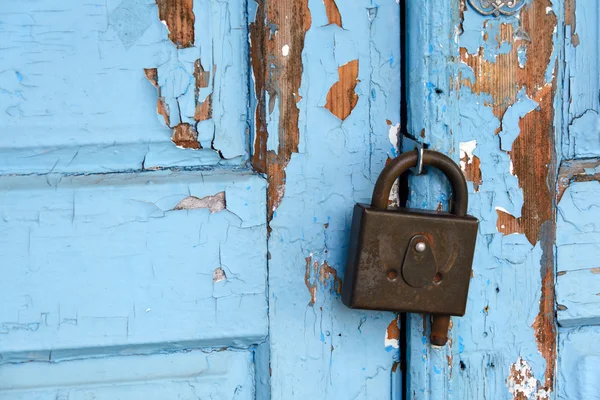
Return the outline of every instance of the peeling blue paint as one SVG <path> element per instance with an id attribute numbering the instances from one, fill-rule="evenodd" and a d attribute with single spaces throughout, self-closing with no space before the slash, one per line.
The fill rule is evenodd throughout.
<path id="1" fill-rule="evenodd" d="M 196 29 L 196 47 L 178 50 L 168 39 L 168 30 L 159 20 L 157 7 L 154 1 L 124 0 L 120 2 L 94 1 L 74 4 L 66 9 L 60 1 L 47 2 L 42 6 L 34 3 L 20 2 L 4 6 L 0 18 L 3 28 L 3 55 L 0 64 L 0 109 L 6 115 L 0 128 L 0 173 L 105 172 L 161 167 L 234 165 L 239 166 L 248 158 L 246 93 L 248 68 L 246 16 L 241 0 L 222 2 L 214 0 L 195 1 Z M 202 127 L 203 150 L 198 151 L 177 149 L 170 141 L 171 131 L 156 113 L 157 91 L 144 77 L 144 68 L 158 67 L 158 78 L 162 93 L 169 108 L 172 127 L 181 121 L 193 122 L 195 103 L 193 85 L 193 63 L 200 58 L 214 85 L 213 112 L 214 126 L 207 141 L 207 127 Z M 213 88 L 201 89 L 202 100 Z"/>
<path id="2" fill-rule="evenodd" d="M 310 0 L 312 24 L 306 35 L 303 57 L 303 73 L 298 106 L 300 110 L 300 143 L 286 169 L 285 195 L 271 222 L 269 289 L 272 295 L 270 321 L 272 384 L 271 397 L 279 399 L 400 398 L 399 372 L 391 373 L 398 358 L 398 348 L 385 345 L 386 329 L 396 316 L 390 313 L 351 310 L 345 307 L 335 289 L 334 277 L 318 273 L 325 264 L 336 270 L 339 277 L 343 276 L 352 208 L 356 201 L 370 201 L 374 183 L 390 151 L 388 120 L 399 122 L 399 6 L 392 0 L 365 11 L 372 4 L 369 0 L 353 2 L 336 2 L 344 22 L 344 29 L 328 24 L 323 3 L 319 0 Z M 359 96 L 358 103 L 348 118 L 341 122 L 324 107 L 328 91 L 338 79 L 338 67 L 356 59 L 359 63 L 358 81 L 355 91 Z M 308 286 L 315 285 L 315 304 Z"/>
<path id="3" fill-rule="evenodd" d="M 506 111 L 502 120 L 502 130 L 499 134 L 501 138 L 501 149 L 510 153 L 514 141 L 520 133 L 519 120 L 530 112 L 537 108 L 539 104 L 529 98 L 525 92 L 525 88 L 521 88 L 521 90 L 517 93 L 516 100 Z"/>

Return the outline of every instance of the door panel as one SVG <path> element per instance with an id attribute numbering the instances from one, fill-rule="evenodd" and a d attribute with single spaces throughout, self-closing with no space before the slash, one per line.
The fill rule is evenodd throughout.
<path id="1" fill-rule="evenodd" d="M 268 180 L 269 212 L 271 214 L 269 244 L 270 260 L 269 273 L 271 377 L 271 398 L 276 399 L 377 399 L 401 398 L 398 317 L 391 313 L 350 310 L 343 305 L 340 297 L 352 211 L 355 202 L 369 202 L 375 182 L 388 157 L 396 155 L 400 112 L 400 81 L 399 4 L 394 0 L 375 3 L 369 0 L 349 1 L 278 0 L 274 1 L 259 1 L 255 20 L 251 26 L 253 74 L 257 94 L 266 91 L 268 96 L 258 98 L 257 115 L 264 109 L 265 115 L 257 119 L 254 153 L 255 169 L 265 168 Z"/>
<path id="2" fill-rule="evenodd" d="M 0 173 L 105 172 L 181 166 L 240 165 L 248 156 L 247 118 L 248 87 L 247 30 L 244 5 L 241 1 L 196 0 L 187 12 L 192 18 L 188 25 L 170 19 L 180 1 L 172 1 L 161 14 L 155 2 L 137 0 L 20 2 L 2 1 L 2 43 L 0 108 L 5 111 L 0 129 Z M 187 30 L 192 32 L 192 43 L 174 44 L 169 38 L 169 29 L 174 32 Z M 182 149 L 172 146 L 170 131 L 174 129 L 176 142 L 182 147 L 203 147 Z"/>
<path id="3" fill-rule="evenodd" d="M 557 398 L 562 400 L 577 399 L 586 399 L 595 400 L 600 398 L 600 382 L 598 379 L 598 371 L 600 367 L 600 353 L 595 345 L 600 338 L 600 328 L 597 326 L 587 326 L 574 329 L 564 330 L 561 331 L 559 344 L 560 350 L 558 364 L 558 372 L 559 383 L 558 387 Z"/>
<path id="4" fill-rule="evenodd" d="M 31 399 L 44 400 L 68 399 L 73 400 L 110 400 L 138 398 L 151 400 L 212 398 L 217 399 L 254 399 L 252 353 L 247 351 L 226 351 L 204 352 L 199 349 L 190 352 L 112 357 L 65 361 L 58 363 L 26 363 L 5 365 L 0 370 L 0 395 L 2 399 L 9 400 Z"/>
<path id="5" fill-rule="evenodd" d="M 561 5 L 545 0 L 527 2 L 515 15 L 482 15 L 473 5 L 491 3 L 477 0 L 461 1 L 406 2 L 409 64 L 408 132 L 433 149 L 449 154 L 461 166 L 469 184 L 469 213 L 479 218 L 480 222 L 465 317 L 452 318 L 451 341 L 444 347 L 429 346 L 429 318 L 416 315 L 408 316 L 409 341 L 408 345 L 409 397 L 416 399 L 545 399 L 554 396 L 554 368 L 556 357 L 556 331 L 554 317 L 554 203 L 557 162 L 555 131 L 555 89 L 557 84 L 555 27 L 560 32 Z M 451 192 L 445 179 L 428 170 L 425 176 L 411 179 L 410 205 L 435 209 L 447 207 Z M 407 150 L 414 148 L 414 141 L 405 140 Z"/>
<path id="6" fill-rule="evenodd" d="M 266 180 L 246 166 L 250 153 L 248 25 L 245 1 L 155 1 L 136 0 L 15 2 L 0 0 L 0 110 L 0 269 L 2 273 L 0 299 L 0 399 L 89 399 L 254 398 L 268 376 L 263 356 L 253 351 L 268 335 Z"/>
<path id="7" fill-rule="evenodd" d="M 557 283 L 557 301 L 558 305 L 557 316 L 560 326 L 565 327 L 595 324 L 600 323 L 600 261 L 600 208 L 597 203 L 600 196 L 600 182 L 596 181 L 572 183 L 565 191 L 558 206 L 557 227 L 557 266 L 558 270 Z"/>
<path id="8" fill-rule="evenodd" d="M 53 359 L 82 351 L 86 354 L 129 351 L 134 347 L 158 349 L 209 346 L 251 345 L 267 335 L 266 274 L 266 233 L 264 209 L 264 180 L 250 174 L 203 173 L 199 172 L 178 173 L 157 171 L 148 173 L 50 177 L 4 177 L 0 179 L 2 225 L 0 229 L 0 250 L 3 255 L 3 282 L 0 332 L 4 334 L 0 346 L 3 359 Z"/>
<path id="9" fill-rule="evenodd" d="M 597 371 L 600 366 L 600 358 L 596 349 L 600 336 L 600 307 L 598 303 L 600 290 L 599 271 L 600 263 L 599 204 L 600 186 L 600 105 L 598 96 L 600 84 L 600 74 L 598 62 L 600 32 L 598 26 L 600 11 L 595 3 L 577 2 L 577 4 L 567 4 L 564 44 L 564 76 L 562 140 L 562 163 L 559 171 L 558 186 L 557 245 L 557 275 L 556 282 L 557 304 L 557 315 L 559 326 L 558 398 L 563 399 L 585 398 L 600 399 Z"/>

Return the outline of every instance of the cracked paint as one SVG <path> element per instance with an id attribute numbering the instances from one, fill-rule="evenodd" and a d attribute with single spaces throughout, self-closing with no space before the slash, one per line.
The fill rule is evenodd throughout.
<path id="1" fill-rule="evenodd" d="M 338 68 L 338 75 L 339 79 L 330 89 L 328 93 L 325 107 L 338 118 L 343 121 L 349 116 L 356 105 L 358 101 L 358 96 L 355 92 L 357 81 L 359 64 L 358 60 L 352 60 Z"/>
<path id="2" fill-rule="evenodd" d="M 19 268 L 5 270 L 2 278 L 6 286 L 3 293 L 11 303 L 0 310 L 0 363 L 4 364 L 21 360 L 56 361 L 77 357 L 119 355 L 123 348 L 132 353 L 150 353 L 194 347 L 233 346 L 244 348 L 264 340 L 267 334 L 266 239 L 265 180 L 248 172 L 148 171 L 143 173 L 63 175 L 0 176 L 0 191 L 4 194 L 0 219 L 2 231 L 12 233 L 0 236 L 0 244 L 4 259 Z M 227 279 L 214 288 L 215 266 L 221 268 Z"/>
<path id="3" fill-rule="evenodd" d="M 194 46 L 194 26 L 195 18 L 193 10 L 193 0 L 156 0 L 158 7 L 160 20 L 165 24 L 169 31 L 169 39 L 179 48 L 185 48 Z"/>
<path id="4" fill-rule="evenodd" d="M 290 393 L 299 398 L 390 398 L 390 387 L 399 383 L 399 348 L 382 346 L 381 340 L 385 335 L 394 314 L 347 309 L 340 300 L 339 293 L 343 277 L 352 207 L 356 201 L 370 201 L 374 183 L 390 154 L 389 121 L 399 122 L 399 7 L 395 2 L 387 2 L 375 7 L 370 1 L 335 2 L 345 29 L 330 21 L 331 11 L 326 8 L 327 3 L 284 0 L 274 5 L 260 1 L 251 31 L 253 73 L 257 100 L 254 146 L 254 167 L 267 175 L 270 182 L 269 196 L 276 192 L 268 206 L 271 213 L 269 240 L 270 264 L 269 280 L 270 302 L 271 398 L 288 398 Z M 338 104 L 340 119 L 326 108 L 328 93 L 336 83 L 346 105 Z M 288 57 L 283 58 L 282 47 L 290 45 Z M 290 30 L 304 36 L 295 40 Z M 277 175 L 282 168 L 286 175 Z M 355 371 L 347 380 L 349 370 Z"/>
<path id="5" fill-rule="evenodd" d="M 193 196 L 189 196 L 180 201 L 172 210 L 189 210 L 206 208 L 209 209 L 211 214 L 217 213 L 226 209 L 226 204 L 225 191 L 220 192 L 213 196 L 208 196 L 200 198 Z"/>
<path id="6" fill-rule="evenodd" d="M 514 17 L 491 18 L 480 15 L 464 2 L 447 14 L 432 10 L 449 7 L 440 3 L 431 4 L 414 26 L 426 25 L 418 34 L 429 35 L 433 45 L 429 52 L 420 49 L 416 42 L 409 50 L 419 52 L 427 59 L 427 64 L 411 63 L 411 71 L 426 69 L 411 86 L 423 85 L 427 100 L 409 108 L 409 132 L 418 132 L 425 128 L 425 141 L 431 148 L 451 154 L 460 163 L 469 183 L 469 213 L 478 217 L 480 223 L 466 315 L 453 320 L 453 347 L 436 349 L 419 343 L 426 334 L 417 318 L 409 319 L 411 388 L 414 398 L 494 398 L 512 396 L 506 389 L 506 377 L 510 375 L 511 362 L 526 354 L 532 377 L 539 382 L 536 392 L 542 395 L 554 392 L 556 345 L 553 272 L 554 262 L 554 186 L 557 165 L 555 133 L 555 94 L 558 80 L 556 43 L 559 35 L 555 29 L 561 10 L 550 1 L 532 1 Z M 425 189 L 418 188 L 411 192 L 410 205 L 420 207 L 447 202 L 448 191 L 433 178 Z M 455 64 L 448 64 L 447 59 L 458 59 Z M 448 366 L 448 355 L 452 360 L 453 366 Z M 448 23 L 448 15 L 456 19 Z"/>
<path id="7" fill-rule="evenodd" d="M 549 399 L 550 397 L 548 392 L 539 386 L 541 386 L 539 381 L 535 379 L 531 368 L 527 361 L 520 357 L 511 366 L 510 373 L 507 379 L 508 390 L 514 399 L 533 399 L 540 400 Z"/>
<path id="8" fill-rule="evenodd" d="M 298 153 L 299 133 L 299 110 L 297 104 L 301 99 L 299 92 L 303 70 L 302 57 L 306 32 L 310 27 L 312 22 L 307 0 L 279 3 L 250 0 L 258 4 L 255 14 L 261 16 L 250 23 L 250 55 L 253 73 L 256 102 L 254 106 L 253 147 L 252 164 L 257 171 L 267 175 L 268 183 L 268 209 L 269 221 L 281 202 L 286 190 L 286 173 L 285 169 L 294 153 Z M 277 130 L 273 131 L 267 128 L 269 119 L 277 121 Z M 270 151 L 268 143 L 276 143 L 277 148 Z M 286 56 L 282 51 L 285 45 L 289 51 Z"/>

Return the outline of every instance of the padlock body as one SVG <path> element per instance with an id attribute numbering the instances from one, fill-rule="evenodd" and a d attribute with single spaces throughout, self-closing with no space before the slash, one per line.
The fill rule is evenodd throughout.
<path id="1" fill-rule="evenodd" d="M 374 208 L 365 204 L 357 204 L 354 209 L 347 264 L 342 291 L 342 297 L 344 304 L 351 308 L 405 312 L 442 314 L 460 316 L 464 315 L 465 311 L 478 225 L 478 220 L 471 216 L 458 216 L 443 212 L 399 208 L 383 210 Z M 413 274 L 422 268 L 428 280 L 433 269 L 430 264 L 420 264 L 412 247 L 411 239 L 416 237 L 425 237 L 435 258 L 435 279 L 421 287 L 415 287 L 408 284 L 403 275 L 403 266 L 408 262 Z"/>

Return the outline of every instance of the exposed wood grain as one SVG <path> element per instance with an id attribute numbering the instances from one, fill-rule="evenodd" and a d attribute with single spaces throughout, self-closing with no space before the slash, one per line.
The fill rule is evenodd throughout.
<path id="1" fill-rule="evenodd" d="M 205 71 L 201 63 L 201 59 L 197 59 L 194 64 L 194 75 L 196 83 L 196 89 L 209 87 L 211 74 L 210 71 Z M 216 66 L 213 66 L 213 72 L 216 72 Z"/>
<path id="2" fill-rule="evenodd" d="M 194 117 L 195 121 L 204 121 L 212 118 L 212 93 L 202 102 L 196 104 L 196 107 Z"/>
<path id="3" fill-rule="evenodd" d="M 505 235 L 516 233 L 523 233 L 520 223 L 521 218 L 517 218 L 510 214 L 499 210 L 496 210 L 498 217 L 496 225 L 497 225 L 497 230 Z"/>
<path id="4" fill-rule="evenodd" d="M 342 18 L 336 3 L 335 0 L 323 0 L 326 10 L 326 12 L 329 24 L 334 24 L 340 26 L 338 27 L 342 27 Z"/>
<path id="5" fill-rule="evenodd" d="M 565 0 L 565 25 L 570 26 L 571 28 L 571 44 L 576 47 L 578 46 L 579 42 L 579 37 L 576 31 L 576 12 L 575 14 L 576 6 L 576 0 Z"/>
<path id="6" fill-rule="evenodd" d="M 169 30 L 169 39 L 179 48 L 186 48 L 194 45 L 194 27 L 195 17 L 193 11 L 193 0 L 156 0 L 159 11 L 159 18 L 165 22 Z"/>
<path id="7" fill-rule="evenodd" d="M 181 123 L 176 126 L 173 131 L 172 140 L 176 145 L 184 148 L 188 148 L 197 149 L 201 147 L 198 141 L 198 134 L 194 126 L 186 123 Z"/>
<path id="8" fill-rule="evenodd" d="M 473 183 L 475 192 L 479 191 L 479 187 L 482 183 L 482 177 L 480 167 L 480 160 L 477 156 L 473 156 L 471 160 L 466 154 L 461 160 L 464 164 L 463 171 L 467 180 Z"/>
<path id="9" fill-rule="evenodd" d="M 341 120 L 345 120 L 351 113 L 358 101 L 358 96 L 355 92 L 355 89 L 358 82 L 358 74 L 359 64 L 358 60 L 353 60 L 337 68 L 338 70 L 339 80 L 330 89 L 328 93 L 325 107 L 333 114 Z"/>
<path id="10" fill-rule="evenodd" d="M 293 152 L 298 152 L 299 132 L 299 111 L 296 104 L 300 99 L 298 92 L 302 76 L 302 51 L 304 47 L 305 35 L 311 24 L 311 18 L 308 6 L 308 0 L 281 0 L 276 2 L 262 0 L 258 2 L 256 21 L 250 25 L 251 47 L 250 52 L 255 81 L 255 89 L 257 100 L 254 149 L 252 161 L 255 170 L 267 174 L 268 184 L 267 202 L 269 221 L 285 194 L 285 169 Z M 279 104 L 279 116 L 278 147 L 277 151 L 267 151 L 267 112 L 272 113 L 276 98 Z M 290 49 L 284 56 L 281 49 L 286 47 Z M 270 99 L 271 105 L 267 104 L 266 98 Z"/>
<path id="11" fill-rule="evenodd" d="M 547 362 L 544 390 L 552 390 L 556 355 L 556 335 L 554 313 L 553 256 L 552 246 L 555 228 L 555 207 L 556 157 L 554 149 L 553 100 L 555 92 L 556 78 L 550 83 L 546 82 L 545 73 L 550 64 L 553 47 L 553 33 L 558 21 L 555 14 L 546 10 L 553 5 L 549 0 L 536 0 L 522 10 L 520 16 L 521 25 L 517 31 L 510 24 L 501 24 L 497 43 L 508 42 L 513 46 L 507 54 L 498 54 L 494 62 L 485 60 L 482 48 L 477 55 L 468 55 L 465 49 L 461 49 L 461 60 L 472 68 L 475 74 L 475 82 L 464 79 L 461 85 L 470 87 L 474 93 L 485 93 L 491 95 L 493 112 L 501 120 L 508 108 L 515 103 L 519 91 L 524 87 L 528 97 L 536 101 L 539 107 L 525 115 L 519 122 L 520 132 L 509 153 L 514 165 L 514 174 L 518 177 L 519 185 L 523 191 L 524 201 L 521 218 L 517 219 L 507 214 L 499 212 L 498 225 L 501 232 L 523 232 L 533 245 L 540 241 L 544 251 L 541 266 L 542 289 L 539 314 L 534 325 L 538 347 Z M 518 51 L 520 46 L 527 49 L 527 62 L 522 66 L 519 62 Z"/>

